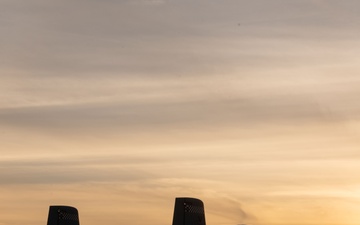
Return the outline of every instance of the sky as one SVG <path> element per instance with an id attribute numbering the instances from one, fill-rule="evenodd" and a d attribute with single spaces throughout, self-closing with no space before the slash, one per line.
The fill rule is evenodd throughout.
<path id="1" fill-rule="evenodd" d="M 360 102 L 360 39 L 360 1 L 354 0 L 112 0 L 0 0 L 0 225 L 45 224 L 49 205 L 71 205 L 79 208 L 81 224 L 171 225 L 175 197 L 195 197 L 204 200 L 207 225 L 354 225 L 360 223 Z"/>

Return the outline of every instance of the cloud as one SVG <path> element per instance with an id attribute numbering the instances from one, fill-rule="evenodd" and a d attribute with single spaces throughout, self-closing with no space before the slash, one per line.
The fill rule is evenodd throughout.
<path id="1" fill-rule="evenodd" d="M 164 4 L 170 1 L 168 0 L 129 0 L 129 2 L 137 4 L 155 5 Z"/>
<path id="2" fill-rule="evenodd" d="M 15 184 L 20 185 L 31 184 L 35 185 L 44 184 L 62 184 L 96 182 L 131 182 L 141 180 L 151 179 L 153 176 L 148 173 L 148 172 L 126 167 L 119 164 L 115 166 L 87 165 L 82 163 L 76 164 L 71 164 L 67 163 L 66 167 L 57 165 L 27 165 L 24 163 L 20 165 L 12 165 L 1 166 L 4 170 L 0 173 L 1 181 L 1 185 L 11 185 Z"/>
<path id="3" fill-rule="evenodd" d="M 219 124 L 226 125 L 240 125 L 268 123 L 297 123 L 301 121 L 313 122 L 318 121 L 344 121 L 343 114 L 356 119 L 359 106 L 348 98 L 348 102 L 319 102 L 309 96 L 295 95 L 291 96 L 279 95 L 229 99 L 208 99 L 203 95 L 204 99 L 188 100 L 182 98 L 186 96 L 186 92 L 183 96 L 176 96 L 172 99 L 146 99 L 130 102 L 116 102 L 116 98 L 112 98 L 113 102 L 95 102 L 67 104 L 59 104 L 38 106 L 2 109 L 0 113 L 0 122 L 4 125 L 45 129 L 59 128 L 70 129 L 95 129 L 108 128 L 112 130 L 116 128 L 120 130 L 125 129 L 141 129 L 144 127 L 155 128 L 176 126 L 182 124 L 195 125 L 200 127 Z M 166 96 L 165 89 L 160 94 Z M 337 104 L 342 107 L 335 108 Z"/>
<path id="4" fill-rule="evenodd" d="M 93 75 L 110 76 L 168 76 L 178 75 L 187 76 L 195 76 L 202 74 L 222 73 L 235 70 L 248 64 L 255 65 L 263 64 L 277 65 L 285 60 L 289 64 L 288 54 L 299 55 L 306 49 L 299 45 L 298 39 L 306 41 L 305 45 L 316 49 L 323 43 L 328 43 L 332 50 L 342 38 L 356 42 L 356 34 L 350 31 L 336 32 L 321 25 L 326 24 L 331 26 L 334 19 L 322 14 L 309 17 L 307 10 L 312 10 L 313 1 L 297 1 L 290 3 L 282 1 L 261 4 L 241 1 L 228 1 L 226 5 L 216 1 L 181 2 L 174 1 L 161 7 L 142 7 L 136 4 L 123 4 L 127 2 L 158 3 L 158 1 L 143 1 L 101 1 L 73 2 L 69 1 L 64 3 L 39 1 L 35 4 L 22 3 L 17 5 L 6 2 L 4 12 L 2 44 L 2 74 L 14 71 L 22 71 L 28 76 L 35 77 L 39 76 L 44 77 L 54 76 L 85 77 Z M 302 18 L 294 24 L 287 20 L 295 15 Z M 251 25 L 255 20 L 268 22 L 262 26 Z M 291 48 L 283 44 L 285 39 L 292 38 Z M 236 26 L 237 23 L 248 24 L 245 28 Z M 283 20 L 282 24 L 270 22 L 274 20 Z M 279 56 L 275 56 L 273 49 L 277 49 Z M 333 29 L 346 29 L 342 25 Z M 268 42 L 269 39 L 279 41 L 274 43 Z M 272 55 L 267 55 L 266 51 L 271 51 Z M 292 62 L 299 61 L 296 56 Z M 190 4 L 193 10 L 188 10 Z M 315 56 L 312 51 L 312 61 Z M 345 11 L 349 8 L 346 3 Z M 289 10 L 281 11 L 285 7 Z M 320 48 L 318 52 L 325 50 Z M 320 23 L 315 27 L 311 26 Z"/>

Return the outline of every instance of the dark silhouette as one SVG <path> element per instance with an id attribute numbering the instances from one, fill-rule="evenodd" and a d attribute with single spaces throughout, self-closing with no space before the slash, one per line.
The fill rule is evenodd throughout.
<path id="1" fill-rule="evenodd" d="M 79 225 L 79 220 L 78 211 L 76 208 L 68 206 L 50 206 L 49 211 L 47 225 Z"/>
<path id="2" fill-rule="evenodd" d="M 192 198 L 176 198 L 175 201 L 174 212 L 173 217 L 173 221 L 172 225 L 206 225 L 205 218 L 204 205 L 202 201 L 198 199 Z M 76 208 L 69 206 L 50 206 L 48 218 L 47 225 L 79 225 L 79 218 L 78 211 Z"/>
<path id="3" fill-rule="evenodd" d="M 173 217 L 173 221 L 172 225 L 206 225 L 204 207 L 203 203 L 201 200 L 193 198 L 176 198 L 175 201 L 174 213 Z"/>

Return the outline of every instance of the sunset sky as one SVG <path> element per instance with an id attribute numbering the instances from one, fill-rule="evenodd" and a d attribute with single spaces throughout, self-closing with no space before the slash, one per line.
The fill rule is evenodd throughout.
<path id="1" fill-rule="evenodd" d="M 356 0 L 57 0 L 0 0 L 0 225 L 46 225 L 48 205 L 71 205 L 79 208 L 81 225 L 171 225 L 175 197 L 194 197 L 202 199 L 205 205 L 207 225 L 360 225 L 360 1 Z"/>

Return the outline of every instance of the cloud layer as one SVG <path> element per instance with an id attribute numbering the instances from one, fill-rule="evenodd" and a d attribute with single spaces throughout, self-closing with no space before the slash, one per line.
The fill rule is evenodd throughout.
<path id="1" fill-rule="evenodd" d="M 359 198 L 359 109 L 359 58 L 358 1 L 287 0 L 255 1 L 231 0 L 224 1 L 208 0 L 190 1 L 136 0 L 44 1 L 2 0 L 0 4 L 0 203 L 0 225 L 44 223 L 48 204 L 67 204 L 79 207 L 82 224 L 158 224 L 163 225 L 171 223 L 173 200 L 175 196 L 192 196 L 202 198 L 205 203 L 208 224 L 232 225 L 237 224 L 271 225 L 292 224 L 358 224 Z"/>

